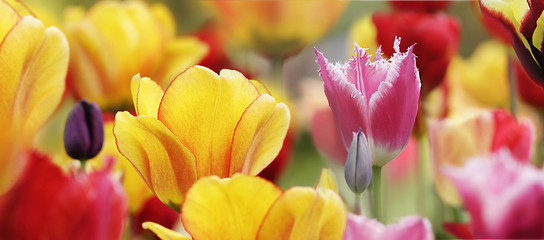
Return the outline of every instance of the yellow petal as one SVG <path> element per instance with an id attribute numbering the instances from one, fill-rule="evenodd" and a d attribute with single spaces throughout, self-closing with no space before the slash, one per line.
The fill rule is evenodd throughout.
<path id="1" fill-rule="evenodd" d="M 232 178 L 221 180 L 215 176 L 201 178 L 196 182 L 187 194 L 182 211 L 182 221 L 186 230 L 189 232 L 194 239 L 255 239 L 259 226 L 271 205 L 280 196 L 282 191 L 273 184 L 264 179 L 240 174 L 236 174 Z"/>
<path id="2" fill-rule="evenodd" d="M 166 86 L 180 73 L 186 69 L 197 64 L 205 57 L 209 50 L 209 47 L 204 43 L 194 37 L 179 37 L 168 43 L 166 50 L 157 70 L 153 73 L 152 77 L 159 82 L 162 86 Z"/>
<path id="3" fill-rule="evenodd" d="M 237 172 L 246 173 L 252 175 L 258 174 L 272 162 L 281 150 L 283 141 L 289 128 L 290 116 L 289 111 L 286 105 L 282 103 L 276 103 L 275 99 L 267 94 L 263 94 L 258 98 L 246 109 L 236 127 L 232 142 L 232 147 L 230 169 L 230 174 Z"/>
<path id="4" fill-rule="evenodd" d="M 332 190 L 320 188 L 315 189 L 307 187 L 293 187 L 285 192 L 272 206 L 264 219 L 257 236 L 258 240 L 271 239 L 290 239 L 294 240 L 299 239 L 341 239 L 343 234 L 346 222 L 346 211 L 343 203 L 339 196 Z"/>
<path id="5" fill-rule="evenodd" d="M 134 117 L 127 112 L 117 112 L 115 120 L 114 133 L 119 151 L 131 162 L 151 189 L 161 201 L 173 209 L 179 211 L 184 195 L 191 185 L 196 180 L 195 161 L 194 157 L 163 124 L 154 118 L 145 116 Z"/>
<path id="6" fill-rule="evenodd" d="M 154 81 L 146 77 L 142 78 L 137 74 L 132 78 L 131 85 L 131 89 L 137 115 L 143 115 L 152 117 L 157 118 L 157 115 L 160 102 L 164 93 L 163 89 Z"/>
<path id="7" fill-rule="evenodd" d="M 335 174 L 334 174 L 330 168 L 326 168 L 322 169 L 320 177 L 318 182 L 316 186 L 316 188 L 323 188 L 332 190 L 336 193 L 338 193 L 338 187 Z"/>
<path id="8" fill-rule="evenodd" d="M 22 128 L 23 140 L 28 148 L 32 143 L 33 137 L 37 131 L 48 119 L 59 104 L 63 94 L 68 63 L 68 45 L 64 36 L 57 28 L 51 27 L 46 29 L 40 21 L 30 16 L 26 16 L 21 18 L 6 36 L 0 46 L 0 65 L 2 69 L 0 76 L 0 115 L 10 119 L 15 124 L 21 124 Z"/>
<path id="9" fill-rule="evenodd" d="M 371 16 L 366 16 L 361 18 L 354 23 L 350 29 L 349 36 L 349 41 L 347 46 L 351 46 L 348 52 L 351 56 L 353 50 L 352 48 L 355 41 L 359 46 L 363 46 L 369 49 L 366 51 L 373 55 L 377 52 L 378 47 L 377 38 L 377 30 L 374 24 Z"/>
<path id="10" fill-rule="evenodd" d="M 11 5 L 4 1 L 0 1 L 0 39 L 4 39 L 5 36 L 10 30 L 17 22 L 19 19 L 19 15 Z"/>
<path id="11" fill-rule="evenodd" d="M 265 85 L 260 82 L 256 80 L 250 80 L 251 83 L 256 87 L 260 94 L 262 94 L 266 93 L 270 95 L 271 95 L 270 91 L 268 89 Z"/>
<path id="12" fill-rule="evenodd" d="M 191 239 L 187 237 L 180 233 L 174 231 L 156 223 L 152 222 L 145 222 L 142 224 L 142 228 L 150 230 L 157 235 L 160 239 L 165 240 L 189 240 Z"/>
<path id="13" fill-rule="evenodd" d="M 197 176 L 216 175 L 220 177 L 229 177 L 229 162 L 232 139 L 235 127 L 245 110 L 258 96 L 256 88 L 239 72 L 224 69 L 219 76 L 209 69 L 200 66 L 196 66 L 186 70 L 175 79 L 165 92 L 163 99 L 159 108 L 158 118 L 177 136 L 183 146 L 187 147 L 195 156 L 197 163 Z"/>

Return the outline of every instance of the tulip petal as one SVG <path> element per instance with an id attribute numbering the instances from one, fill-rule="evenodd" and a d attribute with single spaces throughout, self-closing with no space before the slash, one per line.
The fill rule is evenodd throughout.
<path id="1" fill-rule="evenodd" d="M 0 1 L 0 39 L 4 39 L 6 35 L 12 28 L 17 22 L 19 19 L 19 15 L 16 11 L 11 5 L 4 1 Z"/>
<path id="2" fill-rule="evenodd" d="M 316 186 L 316 188 L 320 188 L 329 189 L 337 193 L 338 193 L 338 185 L 336 180 L 336 176 L 330 168 L 326 168 L 322 169 L 320 177 L 318 182 Z"/>
<path id="3" fill-rule="evenodd" d="M 157 118 L 158 110 L 162 97 L 164 93 L 163 89 L 155 82 L 147 77 L 141 78 L 139 73 L 132 78 L 131 89 L 133 97 L 133 101 L 135 105 L 135 109 L 138 116 L 143 115 L 152 117 Z"/>
<path id="4" fill-rule="evenodd" d="M 322 53 L 315 49 L 317 57 L 317 61 L 320 67 L 319 73 L 324 83 L 325 93 L 336 120 L 337 126 L 343 126 L 338 129 L 345 149 L 348 150 L 352 139 L 352 133 L 358 131 L 363 126 L 365 126 L 362 131 L 367 132 L 366 127 L 368 123 L 367 114 L 367 105 L 363 96 L 352 83 L 348 82 L 344 73 L 344 66 L 330 64 Z"/>
<path id="5" fill-rule="evenodd" d="M 153 75 L 153 79 L 155 79 L 162 85 L 168 85 L 172 79 L 173 79 L 182 71 L 199 63 L 209 52 L 209 47 L 204 43 L 194 37 L 180 37 L 172 41 L 166 46 L 166 50 L 160 64 L 161 67 Z"/>
<path id="6" fill-rule="evenodd" d="M 195 156 L 197 163 L 197 176 L 216 175 L 220 177 L 229 177 L 229 161 L 224 160 L 229 158 L 235 126 L 248 106 L 258 97 L 257 89 L 241 74 L 235 71 L 227 70 L 221 70 L 221 77 L 205 67 L 196 66 L 188 69 L 177 77 L 168 88 L 165 93 L 159 108 L 158 119 L 165 124 L 180 141 L 182 145 L 187 147 Z"/>
<path id="7" fill-rule="evenodd" d="M 176 232 L 161 225 L 153 222 L 144 222 L 142 225 L 143 228 L 151 231 L 157 235 L 160 239 L 165 240 L 189 240 L 192 238 L 187 237 L 180 233 Z"/>
<path id="8" fill-rule="evenodd" d="M 282 146 L 282 141 L 285 137 L 289 128 L 290 116 L 289 110 L 285 104 L 276 102 L 274 98 L 267 94 L 262 94 L 246 109 L 236 127 L 234 133 L 232 140 L 232 149 L 229 175 L 239 172 L 254 175 L 258 174 L 272 162 L 281 150 Z"/>
<path id="9" fill-rule="evenodd" d="M 6 118 L 13 117 L 8 121 L 22 126 L 23 140 L 27 145 L 31 145 L 35 133 L 48 119 L 60 102 L 64 89 L 64 85 L 68 62 L 68 45 L 64 36 L 59 29 L 51 27 L 46 29 L 40 21 L 30 16 L 26 16 L 21 18 L 5 37 L 0 46 L 0 66 L 3 66 L 0 75 L 0 114 Z"/>
<path id="10" fill-rule="evenodd" d="M 205 177 L 198 180 L 188 192 L 184 203 L 181 218 L 184 226 L 194 239 L 222 239 L 226 237 L 230 239 L 255 239 L 259 226 L 270 207 L 282 192 L 278 187 L 262 178 L 249 176 L 240 174 L 236 174 L 232 178 L 221 180 L 215 176 Z"/>
<path id="11" fill-rule="evenodd" d="M 256 239 L 341 239 L 346 222 L 346 212 L 344 204 L 338 195 L 333 190 L 321 188 L 314 189 L 306 187 L 293 187 L 285 192 L 272 206 L 264 219 L 259 231 Z"/>
<path id="12" fill-rule="evenodd" d="M 159 199 L 173 209 L 179 211 L 183 199 L 183 195 L 187 192 L 192 183 L 196 181 L 196 174 L 195 159 L 191 152 L 181 145 L 179 141 L 161 122 L 154 118 L 145 116 L 135 117 L 126 112 L 117 112 L 115 120 L 114 133 L 119 151 L 131 162 L 151 189 Z"/>
<path id="13" fill-rule="evenodd" d="M 408 142 L 415 120 L 417 113 L 421 84 L 416 66 L 415 57 L 412 52 L 413 47 L 408 48 L 407 53 L 403 54 L 398 52 L 399 39 L 395 46 L 397 53 L 390 59 L 391 63 L 387 73 L 387 78 L 381 83 L 377 90 L 371 97 L 369 103 L 370 120 L 372 132 L 369 138 L 372 138 L 375 149 L 374 154 L 373 165 L 382 166 L 399 154 Z"/>

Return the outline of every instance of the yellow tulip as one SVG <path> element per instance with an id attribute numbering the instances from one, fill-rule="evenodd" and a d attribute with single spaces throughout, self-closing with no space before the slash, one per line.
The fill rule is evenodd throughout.
<path id="1" fill-rule="evenodd" d="M 461 202 L 456 189 L 452 182 L 442 174 L 442 169 L 447 166 L 462 166 L 467 158 L 488 154 L 491 148 L 495 129 L 495 125 L 492 112 L 490 111 L 480 111 L 473 114 L 467 114 L 462 117 L 452 118 L 442 120 L 434 119 L 429 122 L 429 134 L 432 151 L 431 150 L 434 171 L 433 172 L 435 183 L 435 188 L 440 198 L 449 205 L 456 206 L 460 206 Z"/>
<path id="2" fill-rule="evenodd" d="M 71 46 L 71 56 L 68 80 L 72 85 L 73 91 L 76 96 L 95 102 L 102 107 L 108 109 L 123 109 L 130 104 L 130 90 L 125 87 L 132 76 L 138 73 L 153 77 L 162 85 L 167 85 L 175 76 L 180 71 L 196 64 L 208 53 L 208 46 L 192 37 L 176 37 L 174 18 L 164 5 L 149 6 L 142 2 L 136 1 L 119 2 L 115 1 L 99 1 L 87 13 L 81 8 L 72 8 L 65 13 L 64 28 Z"/>
<path id="3" fill-rule="evenodd" d="M 252 49 L 271 58 L 284 58 L 294 54 L 301 50 L 306 46 L 316 41 L 326 33 L 329 29 L 333 27 L 339 17 L 340 17 L 348 2 L 344 1 L 329 0 L 323 1 L 300 1 L 296 0 L 274 1 L 238 1 L 214 1 L 213 3 L 215 8 L 221 17 L 221 22 L 225 24 L 229 37 L 232 37 L 232 43 L 251 48 Z"/>
<path id="4" fill-rule="evenodd" d="M 279 153 L 290 122 L 289 110 L 285 104 L 276 102 L 274 98 L 265 93 L 260 93 L 256 87 L 239 72 L 231 70 L 223 70 L 218 75 L 206 67 L 196 66 L 188 69 L 176 77 L 165 91 L 149 78 L 141 78 L 137 74 L 132 80 L 132 90 L 137 116 L 133 116 L 128 112 L 117 112 L 115 119 L 114 133 L 119 151 L 131 162 L 157 197 L 173 209 L 179 211 L 184 195 L 197 179 L 205 176 L 214 175 L 224 178 L 229 177 L 238 172 L 253 175 L 260 173 Z"/>
<path id="5" fill-rule="evenodd" d="M 482 105 L 486 107 L 497 107 L 508 108 L 509 102 L 508 69 L 507 71 L 508 59 L 508 55 L 507 48 L 498 42 L 492 41 L 488 41 L 478 46 L 470 58 L 465 60 L 458 57 L 453 60 L 451 64 L 454 71 L 450 71 L 450 76 L 454 75 L 452 81 L 459 81 L 465 91 Z"/>
<path id="6" fill-rule="evenodd" d="M 220 179 L 215 176 L 206 177 L 197 181 L 187 194 L 183 207 L 181 218 L 186 230 L 195 239 L 224 239 L 226 235 L 231 239 L 341 239 L 346 223 L 346 209 L 338 194 L 327 186 L 336 186 L 335 178 L 330 170 L 324 170 L 316 188 L 304 187 L 294 187 L 284 191 L 272 183 L 260 178 L 236 173 L 231 179 Z M 167 239 L 187 239 L 185 236 L 151 222 L 145 222 L 144 227 Z"/>
<path id="7" fill-rule="evenodd" d="M 23 150 L 32 149 L 34 136 L 38 130 L 42 127 L 56 109 L 61 100 L 65 87 L 64 80 L 66 75 L 68 62 L 68 45 L 65 37 L 59 29 L 52 27 L 46 28 L 42 22 L 31 16 L 23 16 L 25 13 L 24 9 L 19 12 L 20 6 L 13 6 L 5 1 L 0 1 L 0 64 L 1 68 L 0 75 L 0 126 L 2 130 L 0 134 L 0 195 L 10 188 L 21 172 L 25 163 L 25 157 L 20 157 Z"/>

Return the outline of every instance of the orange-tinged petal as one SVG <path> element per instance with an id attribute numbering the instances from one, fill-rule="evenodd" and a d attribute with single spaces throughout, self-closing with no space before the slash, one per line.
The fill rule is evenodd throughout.
<path id="1" fill-rule="evenodd" d="M 194 157 L 162 123 L 153 117 L 141 116 L 135 117 L 126 112 L 117 112 L 115 120 L 114 133 L 119 151 L 131 162 L 151 189 L 159 199 L 173 209 L 179 211 L 183 199 L 183 195 L 196 180 L 195 161 Z"/>
<path id="2" fill-rule="evenodd" d="M 232 139 L 235 127 L 245 110 L 258 96 L 257 90 L 241 73 L 230 70 L 221 70 L 221 77 L 205 67 L 197 66 L 188 69 L 177 77 L 166 90 L 159 108 L 158 119 L 166 125 L 178 138 L 183 146 L 187 147 L 195 156 L 197 163 L 197 176 L 217 175 L 224 178 L 229 176 L 229 161 Z"/>
<path id="3" fill-rule="evenodd" d="M 160 102 L 164 93 L 163 89 L 155 82 L 147 77 L 141 78 L 139 73 L 132 78 L 131 85 L 131 89 L 137 115 L 143 115 L 152 117 L 157 118 L 157 115 Z"/>
<path id="4" fill-rule="evenodd" d="M 286 105 L 282 103 L 276 103 L 275 99 L 267 94 L 262 94 L 246 109 L 236 127 L 232 141 L 232 147 L 230 169 L 230 174 L 237 172 L 246 173 L 252 175 L 258 174 L 272 162 L 278 154 L 282 146 L 282 142 L 285 137 L 289 127 L 290 117 L 289 111 Z"/>
<path id="5" fill-rule="evenodd" d="M 285 192 L 272 206 L 263 221 L 257 236 L 258 240 L 267 239 L 341 239 L 343 234 L 346 222 L 346 212 L 344 204 L 338 195 L 333 191 L 329 189 L 319 188 L 315 189 L 307 187 L 293 187 Z"/>
<path id="6" fill-rule="evenodd" d="M 153 73 L 152 77 L 164 86 L 169 84 L 171 80 L 175 78 L 178 74 L 188 68 L 197 64 L 205 57 L 209 50 L 209 47 L 204 43 L 194 37 L 180 37 L 170 41 L 166 47 L 164 55 L 161 60 L 160 67 L 157 71 Z"/>
<path id="7" fill-rule="evenodd" d="M 204 177 L 198 180 L 188 192 L 183 206 L 181 218 L 184 226 L 194 239 L 255 239 L 259 226 L 270 207 L 282 192 L 278 187 L 262 178 L 249 176 L 240 174 L 236 174 L 232 178 L 220 180 L 217 176 Z"/>
<path id="8" fill-rule="evenodd" d="M 176 232 L 161 225 L 153 222 L 145 222 L 142 224 L 142 228 L 151 230 L 154 233 L 161 239 L 164 240 L 189 240 L 192 238 L 189 238 L 180 233 Z"/>
<path id="9" fill-rule="evenodd" d="M 68 62 L 68 45 L 64 36 L 61 31 L 53 27 L 45 28 L 39 20 L 29 16 L 23 16 L 4 38 L 0 46 L 0 66 L 3 66 L 0 75 L 0 115 L 10 119 L 13 124 L 21 124 L 23 140 L 28 148 L 31 144 L 34 134 L 46 121 L 57 107 L 64 91 L 66 74 Z"/>
<path id="10" fill-rule="evenodd" d="M 320 177 L 318 182 L 316 186 L 316 188 L 322 188 L 329 189 L 335 192 L 336 193 L 338 193 L 338 185 L 336 180 L 336 176 L 330 168 L 325 168 L 323 169 L 322 169 Z"/>

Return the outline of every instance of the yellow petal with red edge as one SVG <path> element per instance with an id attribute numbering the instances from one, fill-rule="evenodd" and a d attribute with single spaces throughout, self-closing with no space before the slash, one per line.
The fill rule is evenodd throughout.
<path id="1" fill-rule="evenodd" d="M 137 115 L 143 115 L 152 117 L 157 118 L 157 115 L 160 102 L 164 93 L 163 89 L 155 82 L 147 77 L 141 78 L 139 73 L 132 78 L 131 83 L 131 89 L 133 100 L 135 107 Z"/>
<path id="2" fill-rule="evenodd" d="M 148 185 L 161 201 L 173 209 L 179 212 L 184 195 L 191 185 L 196 180 L 195 161 L 194 157 L 162 123 L 155 118 L 144 116 L 135 117 L 126 111 L 117 113 L 115 119 L 114 133 L 119 151 L 133 164 Z"/>
<path id="3" fill-rule="evenodd" d="M 163 86 L 168 85 L 175 77 L 186 69 L 197 64 L 205 57 L 209 50 L 209 47 L 204 43 L 194 37 L 179 37 L 168 43 L 163 57 L 156 72 L 153 73 L 152 78 L 159 82 Z"/>
<path id="4" fill-rule="evenodd" d="M 262 94 L 266 93 L 270 95 L 271 95 L 270 91 L 268 89 L 265 85 L 260 82 L 256 80 L 250 80 L 251 83 L 256 87 L 260 94 Z"/>
<path id="5" fill-rule="evenodd" d="M 52 27 L 46 29 L 39 20 L 29 16 L 23 16 L 5 37 L 0 46 L 0 65 L 3 69 L 0 73 L 0 115 L 7 121 L 16 124 L 21 124 L 23 140 L 28 148 L 36 132 L 48 119 L 59 104 L 63 94 L 68 63 L 68 45 L 66 39 L 59 29 Z"/>
<path id="6" fill-rule="evenodd" d="M 232 147 L 230 169 L 230 175 L 236 172 L 240 172 L 252 175 L 257 175 L 273 161 L 281 149 L 289 126 L 290 116 L 289 110 L 285 104 L 276 102 L 274 98 L 267 94 L 262 94 L 246 109 L 236 127 L 232 142 Z"/>
<path id="7" fill-rule="evenodd" d="M 338 193 L 338 185 L 336 180 L 336 176 L 330 168 L 326 168 L 322 169 L 320 177 L 318 183 L 317 182 L 316 188 L 323 188 L 332 190 L 336 193 Z"/>
<path id="8" fill-rule="evenodd" d="M 142 227 L 145 229 L 151 230 L 154 233 L 161 239 L 164 240 L 189 240 L 192 238 L 189 238 L 180 233 L 176 232 L 161 225 L 153 222 L 143 222 Z"/>
<path id="9" fill-rule="evenodd" d="M 221 70 L 221 77 L 209 69 L 201 66 L 196 66 L 188 69 L 177 77 L 167 89 L 160 105 L 158 117 L 178 138 L 182 144 L 188 148 L 195 156 L 197 163 L 197 176 L 216 175 L 220 177 L 229 177 L 229 162 L 232 139 L 234 130 L 244 111 L 258 96 L 257 90 L 241 73 L 230 70 Z"/>
<path id="10" fill-rule="evenodd" d="M 181 215 L 182 221 L 185 228 L 191 235 L 195 239 L 255 239 L 259 226 L 271 205 L 280 196 L 282 191 L 273 184 L 262 178 L 239 174 L 235 174 L 232 178 L 220 180 L 217 176 L 204 177 L 198 180 L 189 191 L 186 196 Z"/>
<path id="11" fill-rule="evenodd" d="M 0 1 L 0 39 L 3 39 L 5 36 L 10 30 L 16 24 L 19 19 L 19 15 L 13 7 L 4 1 Z"/>
<path id="12" fill-rule="evenodd" d="M 346 211 L 343 203 L 339 196 L 333 191 L 329 189 L 319 188 L 315 189 L 307 187 L 293 187 L 285 192 L 272 206 L 264 219 L 260 228 L 256 239 L 262 240 L 269 239 L 290 239 L 294 240 L 303 239 L 329 239 L 334 240 L 342 238 L 346 222 Z"/>

